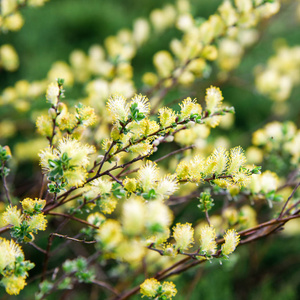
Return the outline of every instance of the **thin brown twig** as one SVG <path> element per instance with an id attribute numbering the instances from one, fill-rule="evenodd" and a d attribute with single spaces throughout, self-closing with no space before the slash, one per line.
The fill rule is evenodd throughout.
<path id="1" fill-rule="evenodd" d="M 104 164 L 106 162 L 109 155 L 109 153 L 116 143 L 114 142 L 116 141 L 113 141 L 110 146 L 109 148 L 104 155 L 104 156 L 101 162 L 96 175 L 99 175 Z"/>
<path id="2" fill-rule="evenodd" d="M 283 216 L 286 215 L 299 205 L 300 205 L 300 200 L 297 201 L 297 202 L 292 205 L 292 206 L 287 209 L 283 215 Z"/>
<path id="3" fill-rule="evenodd" d="M 74 220 L 81 223 L 94 228 L 96 229 L 100 228 L 99 227 L 92 224 L 86 221 L 81 219 L 68 214 L 62 213 L 53 212 L 49 212 L 46 214 L 60 216 L 65 218 Z"/>
<path id="4" fill-rule="evenodd" d="M 95 241 L 91 241 L 81 240 L 56 233 L 50 233 L 50 234 L 48 238 L 48 243 L 47 248 L 45 252 L 45 256 L 43 270 L 41 280 L 42 283 L 45 279 L 45 278 L 47 271 L 48 264 L 50 256 L 50 250 L 52 245 L 53 239 L 56 236 L 60 238 L 62 238 L 73 241 L 88 244 L 93 244 L 97 242 Z"/>
<path id="5" fill-rule="evenodd" d="M 206 220 L 209 226 L 211 226 L 211 224 L 209 216 L 207 209 L 206 208 L 205 213 Z"/>
<path id="6" fill-rule="evenodd" d="M 27 243 L 29 244 L 35 248 L 37 250 L 42 253 L 46 254 L 46 250 L 43 249 L 38 246 L 34 243 L 32 242 Z"/>
<path id="7" fill-rule="evenodd" d="M 241 243 L 237 246 L 249 243 L 261 238 L 269 235 L 276 231 L 283 225 L 288 221 L 292 219 L 299 218 L 300 215 L 294 215 L 289 217 L 281 219 L 274 219 L 270 221 L 260 224 L 254 227 L 247 230 L 242 231 L 238 233 L 240 236 L 244 235 L 248 233 L 252 233 L 259 232 L 259 230 L 265 227 L 272 227 L 272 229 L 268 231 L 264 231 L 264 232 L 258 235 L 254 235 L 240 242 Z M 193 261 L 192 263 L 185 265 L 185 263 L 191 260 L 193 256 L 197 255 L 198 251 L 194 253 L 188 253 L 188 257 L 185 258 L 177 262 L 170 267 L 164 270 L 157 273 L 154 277 L 159 280 L 162 280 L 171 276 L 179 274 L 193 267 L 202 263 L 206 262 L 208 260 L 201 260 Z M 139 286 L 136 287 L 125 293 L 114 299 L 116 300 L 123 300 L 127 299 L 139 291 Z M 216 257 L 221 257 L 221 249 L 213 256 Z M 224 239 L 219 239 L 216 244 L 220 244 L 224 242 Z"/>
<path id="8" fill-rule="evenodd" d="M 105 288 L 111 292 L 116 295 L 119 295 L 119 292 L 110 285 L 108 283 L 101 281 L 95 280 L 90 281 L 94 284 L 95 284 L 101 287 Z"/>
<path id="9" fill-rule="evenodd" d="M 288 203 L 292 197 L 293 197 L 297 190 L 300 184 L 300 182 L 298 182 L 298 183 L 293 190 L 291 194 L 288 198 L 283 207 L 278 217 L 279 220 L 281 218 Z"/>
<path id="10" fill-rule="evenodd" d="M 81 243 L 90 244 L 94 244 L 98 241 L 94 240 L 90 241 L 84 240 L 80 240 L 76 238 L 70 237 L 66 235 L 62 235 L 57 233 L 52 233 L 53 236 L 58 236 L 56 237 L 62 238 L 73 241 Z"/>
<path id="11" fill-rule="evenodd" d="M 179 153 L 189 149 L 192 149 L 196 146 L 192 145 L 190 146 L 189 146 L 182 148 L 179 149 L 171 152 L 153 161 L 156 163 L 165 159 L 171 156 Z M 136 169 L 128 171 L 123 174 L 122 173 L 124 172 L 124 168 L 118 175 L 117 173 L 117 177 L 123 176 L 122 177 L 127 175 L 138 171 L 139 169 L 140 168 L 136 168 Z"/>
<path id="12" fill-rule="evenodd" d="M 9 191 L 6 180 L 6 177 L 4 173 L 4 162 L 2 165 L 1 171 L 2 175 L 1 173 L 2 177 L 1 175 L 3 181 L 3 185 L 6 197 L 11 207 L 13 206 L 12 201 L 9 194 Z"/>
<path id="13" fill-rule="evenodd" d="M 49 237 L 48 238 L 48 242 L 45 255 L 43 267 L 43 270 L 41 278 L 41 282 L 43 282 L 45 280 L 47 271 L 48 265 L 50 254 L 50 250 L 52 245 L 53 239 L 54 238 L 53 233 L 50 233 Z"/>
<path id="14" fill-rule="evenodd" d="M 1 228 L 0 229 L 0 234 L 1 234 L 7 231 L 12 227 L 14 226 L 11 225 L 7 225 Z"/>
<path id="15" fill-rule="evenodd" d="M 119 180 L 113 175 L 109 172 L 106 174 L 112 178 L 112 179 L 118 183 L 123 186 L 123 185 L 122 181 Z"/>

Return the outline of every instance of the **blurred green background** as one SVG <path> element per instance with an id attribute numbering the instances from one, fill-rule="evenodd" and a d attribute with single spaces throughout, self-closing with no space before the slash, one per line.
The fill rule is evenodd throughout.
<path id="1" fill-rule="evenodd" d="M 9 43 L 15 46 L 20 58 L 20 68 L 15 72 L 11 73 L 0 70 L 0 91 L 21 79 L 31 81 L 45 78 L 52 64 L 59 59 L 67 62 L 72 49 L 80 49 L 87 51 L 92 44 L 102 44 L 106 36 L 116 34 L 120 28 L 132 28 L 132 21 L 138 17 L 147 17 L 152 10 L 170 2 L 165 0 L 146 0 L 142 1 L 132 0 L 52 0 L 41 8 L 22 8 L 25 24 L 19 32 L 11 32 L 0 36 L 0 44 Z M 249 299 L 295 300 L 300 298 L 300 238 L 296 236 L 289 237 L 277 235 L 238 249 L 235 258 L 221 266 L 216 262 L 203 265 L 186 273 L 182 277 L 174 279 L 179 291 L 175 299 L 190 300 Z M 264 27 L 265 31 L 262 40 L 246 54 L 240 66 L 232 75 L 232 80 L 227 81 L 221 88 L 226 101 L 236 108 L 236 119 L 234 127 L 230 132 L 219 129 L 214 130 L 215 135 L 224 134 L 230 138 L 233 146 L 238 145 L 245 147 L 250 145 L 252 132 L 270 121 L 281 118 L 270 115 L 272 101 L 255 92 L 252 69 L 256 64 L 265 63 L 270 55 L 274 55 L 273 42 L 279 38 L 285 38 L 290 46 L 300 44 L 299 27 L 293 20 L 293 6 L 286 6 L 283 11 Z M 163 38 L 155 36 L 141 48 L 133 61 L 134 77 L 137 87 L 141 88 L 141 77 L 144 72 L 153 70 L 152 57 L 155 52 L 162 49 L 168 49 L 170 38 L 180 34 L 176 29 L 170 29 L 165 32 Z M 294 121 L 299 128 L 300 122 L 300 87 L 293 90 L 289 103 L 290 109 L 283 119 Z M 220 0 L 199 1 L 193 0 L 194 14 L 205 18 L 213 13 L 221 2 Z M 1 288 L 0 293 L 1 299 L 31 299 L 36 286 L 30 285 L 17 297 L 4 295 Z M 90 293 L 90 286 L 82 286 L 82 290 L 67 295 L 74 300 L 86 298 Z M 83 86 L 75 86 L 66 91 L 67 98 L 80 98 L 83 94 Z M 201 98 L 205 90 L 212 82 L 207 79 L 200 81 L 196 97 Z M 0 118 L 11 118 L 8 112 L 1 109 Z M 32 249 L 27 259 L 37 254 Z M 30 166 L 25 164 L 28 174 L 32 170 Z M 16 138 L 21 140 L 27 137 L 20 134 Z M 242 86 L 236 82 L 236 78 L 240 79 Z M 44 96 L 36 101 L 44 102 Z M 46 299 L 56 299 L 54 295 Z"/>

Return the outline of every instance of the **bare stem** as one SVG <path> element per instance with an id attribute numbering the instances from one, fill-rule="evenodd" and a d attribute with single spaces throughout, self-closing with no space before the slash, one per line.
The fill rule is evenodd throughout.
<path id="1" fill-rule="evenodd" d="M 38 246 L 34 243 L 33 242 L 29 242 L 29 244 L 35 248 L 37 250 L 42 253 L 46 254 L 46 251 Z"/>
<path id="2" fill-rule="evenodd" d="M 93 241 L 79 240 L 80 239 L 70 237 L 66 235 L 62 235 L 57 233 L 52 233 L 53 236 L 58 236 L 56 237 L 62 238 L 73 241 L 87 244 L 93 244 L 97 242 L 98 241 L 92 240 Z"/>
<path id="3" fill-rule="evenodd" d="M 298 182 L 298 183 L 295 187 L 291 194 L 288 198 L 283 207 L 278 217 L 279 220 L 281 218 L 288 203 L 292 197 L 293 197 L 297 190 L 300 184 L 300 182 Z"/>
<path id="4" fill-rule="evenodd" d="M 6 197 L 11 207 L 12 207 L 12 201 L 9 194 L 9 191 L 6 180 L 6 176 L 4 170 L 5 164 L 3 161 L 1 169 L 1 176 L 3 181 L 3 185 Z"/>
<path id="5" fill-rule="evenodd" d="M 208 225 L 211 226 L 209 215 L 207 210 L 205 210 L 205 215 Z"/>
<path id="6" fill-rule="evenodd" d="M 90 281 L 94 284 L 95 284 L 108 290 L 114 294 L 117 295 L 119 295 L 119 292 L 110 285 L 108 283 L 101 281 L 95 280 Z"/>
<path id="7" fill-rule="evenodd" d="M 62 213 L 53 212 L 49 212 L 46 214 L 60 216 L 65 218 L 74 220 L 81 223 L 94 228 L 96 229 L 100 228 L 99 227 L 92 224 L 86 221 L 81 219 L 68 214 Z"/>
<path id="8" fill-rule="evenodd" d="M 184 151 L 190 149 L 194 148 L 196 146 L 192 145 L 190 146 L 184 147 L 169 153 L 168 154 L 161 157 L 153 161 L 156 162 L 156 163 L 165 159 L 169 157 Z M 118 177 L 122 176 L 122 177 L 127 175 L 138 171 L 139 169 L 140 168 L 136 168 L 136 169 L 128 171 L 123 174 L 123 172 L 126 170 L 124 169 L 116 176 Z"/>

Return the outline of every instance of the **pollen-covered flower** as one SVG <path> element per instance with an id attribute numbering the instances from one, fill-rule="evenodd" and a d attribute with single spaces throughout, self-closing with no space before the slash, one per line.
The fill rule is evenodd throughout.
<path id="1" fill-rule="evenodd" d="M 158 131 L 160 128 L 159 124 L 155 121 L 149 120 L 148 118 L 145 118 L 139 123 L 139 127 L 142 129 L 143 133 L 143 135 L 148 136 Z"/>
<path id="2" fill-rule="evenodd" d="M 177 176 L 179 180 L 186 180 L 188 179 L 189 171 L 190 164 L 189 163 L 185 161 L 181 161 L 178 165 L 176 169 Z"/>
<path id="3" fill-rule="evenodd" d="M 0 254 L 1 252 L 0 259 L 0 272 L 6 268 L 8 266 L 14 263 L 17 257 L 22 256 L 24 256 L 23 252 L 20 246 L 17 244 L 12 240 L 9 241 L 5 239 L 0 237 Z"/>
<path id="4" fill-rule="evenodd" d="M 205 165 L 205 171 L 204 171 L 206 175 L 213 174 L 219 175 L 223 173 L 227 167 L 228 159 L 228 153 L 224 147 L 218 147 L 207 159 Z"/>
<path id="5" fill-rule="evenodd" d="M 31 214 L 35 212 L 41 212 L 43 208 L 44 208 L 46 204 L 46 200 L 42 200 L 42 199 L 35 198 L 35 200 L 34 200 L 30 198 L 25 198 L 21 203 L 23 210 L 26 213 Z"/>
<path id="6" fill-rule="evenodd" d="M 107 138 L 105 138 L 105 140 L 104 138 L 102 142 L 101 145 L 102 143 L 102 148 L 104 151 L 108 151 L 108 150 L 110 147 L 113 141 L 111 139 Z M 118 147 L 118 145 L 114 145 L 116 146 L 113 146 L 109 153 L 110 154 L 115 153 L 113 152 L 117 151 Z"/>
<path id="7" fill-rule="evenodd" d="M 205 119 L 204 121 L 205 125 L 210 126 L 208 127 L 214 128 L 219 125 L 221 121 L 223 116 L 217 115 L 210 117 Z"/>
<path id="8" fill-rule="evenodd" d="M 129 106 L 130 107 L 133 105 L 131 104 L 136 104 L 139 112 L 140 113 L 144 114 L 145 118 L 146 117 L 149 115 L 150 111 L 150 105 L 149 101 L 147 97 L 140 94 L 138 95 L 136 95 L 132 98 L 130 103 Z"/>
<path id="9" fill-rule="evenodd" d="M 105 214 L 111 214 L 115 209 L 118 202 L 116 198 L 110 197 L 102 199 L 101 200 L 99 206 L 101 212 Z"/>
<path id="10" fill-rule="evenodd" d="M 206 225 L 200 229 L 200 236 L 199 243 L 200 241 L 201 252 L 209 256 L 215 254 L 217 248 L 216 237 L 215 229 L 211 226 Z"/>
<path id="11" fill-rule="evenodd" d="M 194 229 L 193 229 L 191 224 L 189 223 L 184 224 L 178 223 L 173 228 L 173 236 L 176 242 L 176 248 L 180 250 L 185 250 L 191 247 L 193 247 L 192 246 L 194 242 L 194 236 L 193 238 L 194 233 Z"/>
<path id="12" fill-rule="evenodd" d="M 40 158 L 40 164 L 43 170 L 47 172 L 50 170 L 49 160 L 54 160 L 59 158 L 58 153 L 55 149 L 54 151 L 53 148 L 47 147 L 38 154 Z"/>
<path id="13" fill-rule="evenodd" d="M 137 180 L 134 178 L 127 178 L 123 181 L 123 185 L 126 191 L 131 193 L 136 191 L 137 185 Z"/>
<path id="14" fill-rule="evenodd" d="M 154 278 L 149 278 L 151 279 L 146 279 L 140 286 L 140 292 L 143 296 L 141 297 L 147 296 L 145 297 L 150 297 L 154 298 L 157 295 L 159 287 L 161 286 L 160 282 Z"/>
<path id="15" fill-rule="evenodd" d="M 158 178 L 158 170 L 155 163 L 151 161 L 147 161 L 145 165 L 140 168 L 138 172 L 138 178 L 139 184 L 142 188 L 144 192 L 148 192 L 154 186 L 156 181 Z"/>
<path id="16" fill-rule="evenodd" d="M 71 166 L 76 166 L 87 167 L 87 166 L 89 162 L 89 155 L 94 153 L 95 151 L 95 147 L 90 145 L 84 145 L 77 140 L 69 138 L 64 138 L 59 141 L 58 148 L 59 151 L 61 156 L 65 153 L 67 154 L 69 159 L 70 159 L 70 162 L 69 162 Z"/>
<path id="17" fill-rule="evenodd" d="M 223 98 L 222 94 L 219 88 L 218 88 L 211 86 L 210 88 L 206 89 L 206 94 L 205 98 L 206 104 L 206 109 L 212 114 L 218 110 L 220 108 Z"/>
<path id="18" fill-rule="evenodd" d="M 43 115 L 38 117 L 36 122 L 37 132 L 43 136 L 50 137 L 52 136 L 53 130 L 53 122 L 50 116 L 47 116 Z"/>
<path id="19" fill-rule="evenodd" d="M 223 189 L 227 189 L 228 188 L 233 184 L 232 180 L 230 180 L 230 178 L 221 179 L 223 178 L 219 179 L 215 179 L 214 182 L 216 185 Z"/>
<path id="20" fill-rule="evenodd" d="M 232 229 L 228 230 L 227 229 L 225 236 L 224 234 L 225 243 L 221 245 L 223 246 L 221 248 L 223 256 L 224 255 L 228 255 L 232 253 L 236 248 L 240 241 L 240 237 L 235 230 L 230 230 Z"/>
<path id="21" fill-rule="evenodd" d="M 74 129 L 78 123 L 78 119 L 76 118 L 75 114 L 70 113 L 68 112 L 64 112 L 66 113 L 61 113 L 57 118 L 57 124 L 60 130 L 66 130 L 70 131 Z"/>
<path id="22" fill-rule="evenodd" d="M 96 212 L 91 214 L 90 214 L 87 219 L 87 222 L 94 225 L 99 227 L 106 219 L 105 216 L 98 212 Z"/>
<path id="23" fill-rule="evenodd" d="M 179 105 L 181 108 L 180 116 L 184 119 L 189 118 L 191 114 L 197 114 L 201 115 L 202 112 L 202 108 L 200 104 L 196 103 L 196 99 L 193 100 L 189 97 L 188 97 L 180 104 Z"/>
<path id="24" fill-rule="evenodd" d="M 90 182 L 88 187 L 88 191 L 84 193 L 84 196 L 88 199 L 92 199 L 98 196 L 98 195 L 105 196 L 103 197 L 110 195 L 112 187 L 112 182 L 109 180 L 101 178 L 97 178 Z"/>
<path id="25" fill-rule="evenodd" d="M 76 117 L 77 119 L 82 125 L 87 127 L 92 125 L 96 123 L 97 117 L 93 108 L 86 106 L 80 105 L 82 106 L 77 107 L 76 110 Z"/>
<path id="26" fill-rule="evenodd" d="M 230 150 L 230 159 L 229 166 L 227 170 L 227 174 L 232 174 L 239 171 L 240 167 L 244 165 L 246 162 L 246 158 L 243 149 L 239 146 Z"/>
<path id="27" fill-rule="evenodd" d="M 129 113 L 130 113 L 129 107 L 127 103 L 126 104 L 126 100 L 123 96 L 117 95 L 115 95 L 111 97 L 107 103 L 107 107 L 109 112 L 112 117 L 114 122 L 115 122 L 119 121 L 123 123 L 127 121 Z"/>
<path id="28" fill-rule="evenodd" d="M 174 297 L 177 293 L 176 287 L 174 283 L 172 282 L 165 281 L 164 283 L 163 281 L 162 288 L 162 292 L 163 290 L 162 295 L 163 295 L 167 298 L 165 299 L 172 299 L 172 297 Z"/>
<path id="29" fill-rule="evenodd" d="M 39 230 L 43 231 L 45 230 L 47 225 L 47 221 L 46 216 L 42 213 L 38 214 L 36 214 L 30 217 L 31 218 L 27 221 L 29 226 L 29 230 L 35 233 Z"/>
<path id="30" fill-rule="evenodd" d="M 243 169 L 238 172 L 234 173 L 232 177 L 233 182 L 239 186 L 240 187 L 246 186 L 250 183 L 252 174 L 250 174 L 248 170 L 244 169 Z"/>
<path id="31" fill-rule="evenodd" d="M 169 239 L 170 235 L 170 229 L 165 227 L 161 232 L 156 232 L 155 235 L 153 235 L 147 238 L 147 240 L 145 242 L 146 245 L 148 246 L 152 244 L 159 245 L 163 244 L 164 243 Z"/>
<path id="32" fill-rule="evenodd" d="M 17 276 L 13 274 L 13 275 L 3 277 L 1 281 L 1 282 L 4 286 L 6 291 L 9 295 L 18 295 L 21 290 L 26 286 L 25 278 L 27 277 L 23 276 Z"/>
<path id="33" fill-rule="evenodd" d="M 88 173 L 82 168 L 79 167 L 65 171 L 64 172 L 64 177 L 67 181 L 67 187 L 71 187 L 73 186 L 78 187 L 83 185 L 88 175 Z"/>
<path id="34" fill-rule="evenodd" d="M 193 159 L 189 164 L 189 177 L 188 179 L 193 182 L 199 182 L 203 179 L 204 175 L 203 172 L 205 168 L 205 161 L 200 155 L 196 155 Z"/>
<path id="35" fill-rule="evenodd" d="M 156 193 L 162 197 L 162 199 L 167 199 L 177 191 L 179 187 L 178 188 L 178 183 L 177 179 L 169 175 L 166 176 L 158 182 L 156 189 L 155 188 Z"/>
<path id="36" fill-rule="evenodd" d="M 5 225 L 9 225 L 18 226 L 20 225 L 22 221 L 21 210 L 18 209 L 17 206 L 7 206 L 6 210 L 3 214 L 2 216 L 4 224 Z"/>
<path id="37" fill-rule="evenodd" d="M 60 94 L 60 89 L 57 82 L 53 83 L 50 83 L 48 86 L 46 93 L 46 97 L 47 101 L 53 105 L 53 106 L 57 106 L 59 94 Z"/>
<path id="38" fill-rule="evenodd" d="M 152 143 L 151 145 L 150 142 L 146 140 L 146 141 L 139 143 L 133 145 L 128 148 L 128 151 L 132 153 L 136 153 L 142 156 L 146 155 L 150 155 L 152 153 L 153 149 Z"/>
<path id="39" fill-rule="evenodd" d="M 159 116 L 158 116 L 160 121 L 161 127 L 165 128 L 169 126 L 175 122 L 176 118 L 177 117 L 175 112 L 171 109 L 166 107 L 162 107 L 164 108 L 159 109 L 158 114 L 159 112 Z"/>

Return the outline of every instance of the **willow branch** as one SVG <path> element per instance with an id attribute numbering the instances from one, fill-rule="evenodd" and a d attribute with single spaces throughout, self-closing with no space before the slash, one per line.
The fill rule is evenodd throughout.
<path id="1" fill-rule="evenodd" d="M 29 244 L 33 247 L 40 252 L 44 254 L 46 254 L 46 250 L 43 249 L 38 246 L 34 243 L 32 242 L 27 243 Z"/>
<path id="2" fill-rule="evenodd" d="M 68 214 L 63 213 L 51 212 L 46 213 L 50 215 L 60 216 L 65 218 L 74 220 L 81 223 L 94 228 L 96 229 L 100 228 L 99 227 L 92 224 L 86 221 L 81 219 Z"/>
<path id="3" fill-rule="evenodd" d="M 169 157 L 184 151 L 190 149 L 192 149 L 196 146 L 192 145 L 190 146 L 189 146 L 182 148 L 179 149 L 171 152 L 153 161 L 156 163 L 165 159 Z M 118 177 L 122 176 L 122 177 L 127 175 L 138 171 L 139 169 L 140 168 L 136 168 L 136 169 L 128 171 L 123 174 L 123 173 L 125 170 L 124 169 L 116 176 Z"/>
<path id="4" fill-rule="evenodd" d="M 90 281 L 94 284 L 96 284 L 96 285 L 104 288 L 108 290 L 114 294 L 117 295 L 119 295 L 119 292 L 110 285 L 108 283 L 101 281 L 95 280 Z"/>
<path id="5" fill-rule="evenodd" d="M 298 183 L 293 190 L 291 194 L 288 198 L 283 207 L 278 217 L 279 220 L 282 216 L 287 205 L 291 198 L 293 198 L 293 197 L 297 190 L 300 184 L 300 182 L 298 182 Z"/>
<path id="6" fill-rule="evenodd" d="M 12 203 L 12 201 L 9 194 L 9 191 L 6 180 L 6 177 L 4 173 L 4 162 L 2 165 L 1 171 L 1 175 L 3 176 L 1 176 L 3 181 L 3 185 L 6 197 L 11 207 L 13 206 Z"/>
<path id="7" fill-rule="evenodd" d="M 70 237 L 66 235 L 62 235 L 57 233 L 52 233 L 53 236 L 58 236 L 56 237 L 62 238 L 73 241 L 81 243 L 90 244 L 94 244 L 98 241 L 92 240 L 93 241 L 79 240 L 80 239 Z"/>

